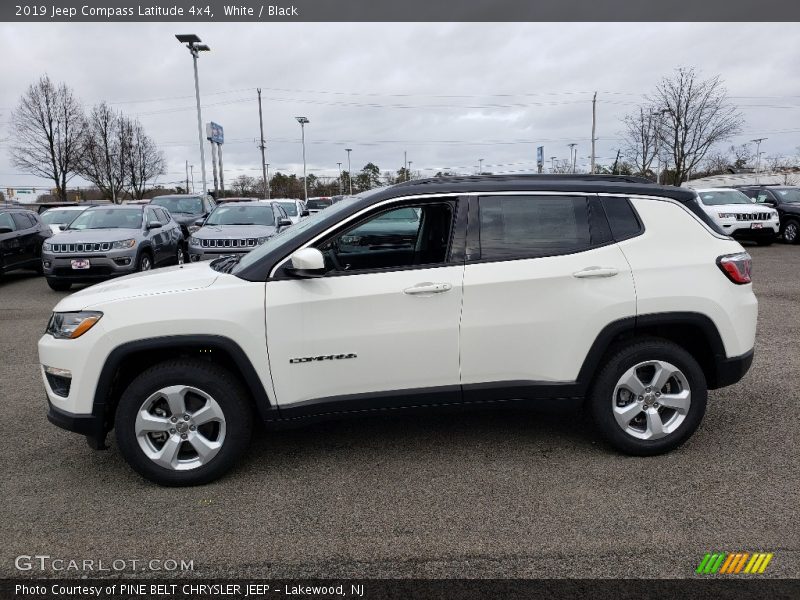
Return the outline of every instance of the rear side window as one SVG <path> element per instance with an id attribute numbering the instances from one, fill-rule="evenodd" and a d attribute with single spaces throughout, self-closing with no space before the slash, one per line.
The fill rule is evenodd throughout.
<path id="1" fill-rule="evenodd" d="M 31 222 L 31 220 L 26 213 L 13 213 L 12 215 L 14 220 L 16 224 L 16 228 L 20 230 L 28 229 L 34 226 Z"/>
<path id="2" fill-rule="evenodd" d="M 642 229 L 641 224 L 635 212 L 628 199 L 624 198 L 605 198 L 603 202 L 606 214 L 613 237 L 617 241 L 623 240 L 638 235 Z"/>
<path id="3" fill-rule="evenodd" d="M 582 197 L 554 196 L 493 196 L 480 198 L 480 231 L 481 259 L 499 259 L 528 258 L 577 252 L 592 247 L 587 199 Z"/>

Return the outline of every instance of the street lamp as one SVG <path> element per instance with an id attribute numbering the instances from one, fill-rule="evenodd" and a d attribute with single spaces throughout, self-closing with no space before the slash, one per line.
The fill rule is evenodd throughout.
<path id="1" fill-rule="evenodd" d="M 343 196 L 343 191 L 342 172 L 342 164 L 341 162 L 337 162 L 339 174 L 339 194 Z"/>
<path id="2" fill-rule="evenodd" d="M 759 184 L 760 162 L 760 146 L 761 142 L 769 139 L 764 137 L 765 138 L 757 138 L 750 141 L 757 144 L 756 161 L 756 183 Z"/>
<path id="3" fill-rule="evenodd" d="M 350 154 L 353 148 L 346 148 L 345 150 L 347 153 L 348 172 L 349 186 L 349 195 L 351 196 L 353 195 L 352 184 L 352 172 L 351 167 Z"/>
<path id="4" fill-rule="evenodd" d="M 308 195 L 307 185 L 306 168 L 305 142 L 304 140 L 304 125 L 310 122 L 308 118 L 302 116 L 300 117 L 295 117 L 297 121 L 301 126 L 302 147 L 303 161 L 303 168 L 304 190 L 304 199 L 307 203 Z"/>
<path id="5" fill-rule="evenodd" d="M 484 160 L 485 159 L 481 158 L 479 160 L 479 166 L 478 175 L 482 175 L 482 164 Z"/>
<path id="6" fill-rule="evenodd" d="M 570 147 L 570 160 L 572 164 L 572 172 L 574 175 L 576 168 L 577 151 L 576 149 L 577 143 L 571 143 L 567 145 Z"/>
<path id="7" fill-rule="evenodd" d="M 186 45 L 190 52 L 193 58 L 194 75 L 196 99 L 198 130 L 201 164 L 201 169 L 203 189 L 204 195 L 207 191 L 207 187 L 204 154 L 204 146 L 200 100 L 197 59 L 199 52 L 205 52 L 210 51 L 210 47 L 204 44 L 200 44 L 201 40 L 196 34 L 179 34 L 175 36 L 179 42 Z"/>
<path id="8" fill-rule="evenodd" d="M 414 161 L 408 161 L 408 171 L 407 176 L 409 181 L 411 178 L 412 167 L 411 166 L 413 162 Z"/>

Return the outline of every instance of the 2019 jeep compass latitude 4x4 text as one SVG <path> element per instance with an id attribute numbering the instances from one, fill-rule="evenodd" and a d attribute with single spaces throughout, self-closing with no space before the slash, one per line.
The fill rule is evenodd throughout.
<path id="1" fill-rule="evenodd" d="M 616 449 L 640 456 L 670 451 L 692 435 L 705 413 L 707 390 L 733 384 L 745 374 L 752 360 L 758 306 L 750 282 L 750 258 L 738 243 L 723 234 L 701 208 L 695 192 L 622 177 L 495 176 L 420 180 L 380 189 L 341 202 L 283 232 L 246 255 L 129 276 L 85 289 L 60 301 L 38 346 L 51 422 L 85 435 L 92 447 L 101 448 L 112 427 L 124 458 L 142 475 L 165 486 L 210 482 L 231 468 L 246 449 L 256 417 L 273 425 L 376 410 L 518 402 L 535 404 L 549 398 L 567 405 L 585 400 L 601 433 Z"/>

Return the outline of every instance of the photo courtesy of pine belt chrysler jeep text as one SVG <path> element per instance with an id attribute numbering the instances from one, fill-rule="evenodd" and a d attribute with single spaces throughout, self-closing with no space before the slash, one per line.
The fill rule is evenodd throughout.
<path id="1" fill-rule="evenodd" d="M 274 427 L 373 411 L 463 406 L 536 406 L 548 400 L 567 407 L 585 403 L 603 437 L 620 452 L 650 456 L 677 448 L 695 432 L 706 410 L 707 390 L 735 384 L 752 363 L 758 305 L 750 282 L 751 257 L 708 216 L 694 190 L 653 185 L 632 176 L 448 176 L 407 182 L 346 199 L 276 235 L 249 253 L 131 275 L 84 289 L 59 301 L 38 347 L 51 422 L 86 436 L 90 446 L 101 449 L 112 428 L 120 451 L 137 473 L 164 486 L 207 483 L 231 469 L 246 450 L 256 418 Z"/>

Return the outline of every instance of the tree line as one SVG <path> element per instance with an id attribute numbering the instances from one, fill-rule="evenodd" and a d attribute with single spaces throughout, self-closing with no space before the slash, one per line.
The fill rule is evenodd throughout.
<path id="1" fill-rule="evenodd" d="M 95 185 L 105 197 L 117 203 L 126 198 L 142 199 L 149 182 L 165 172 L 166 163 L 163 154 L 138 120 L 129 117 L 102 102 L 94 106 L 87 112 L 72 90 L 64 83 L 55 84 L 46 74 L 27 89 L 11 114 L 12 137 L 11 152 L 12 163 L 22 171 L 53 181 L 58 201 L 66 201 L 68 183 L 74 176 L 80 176 Z"/>

